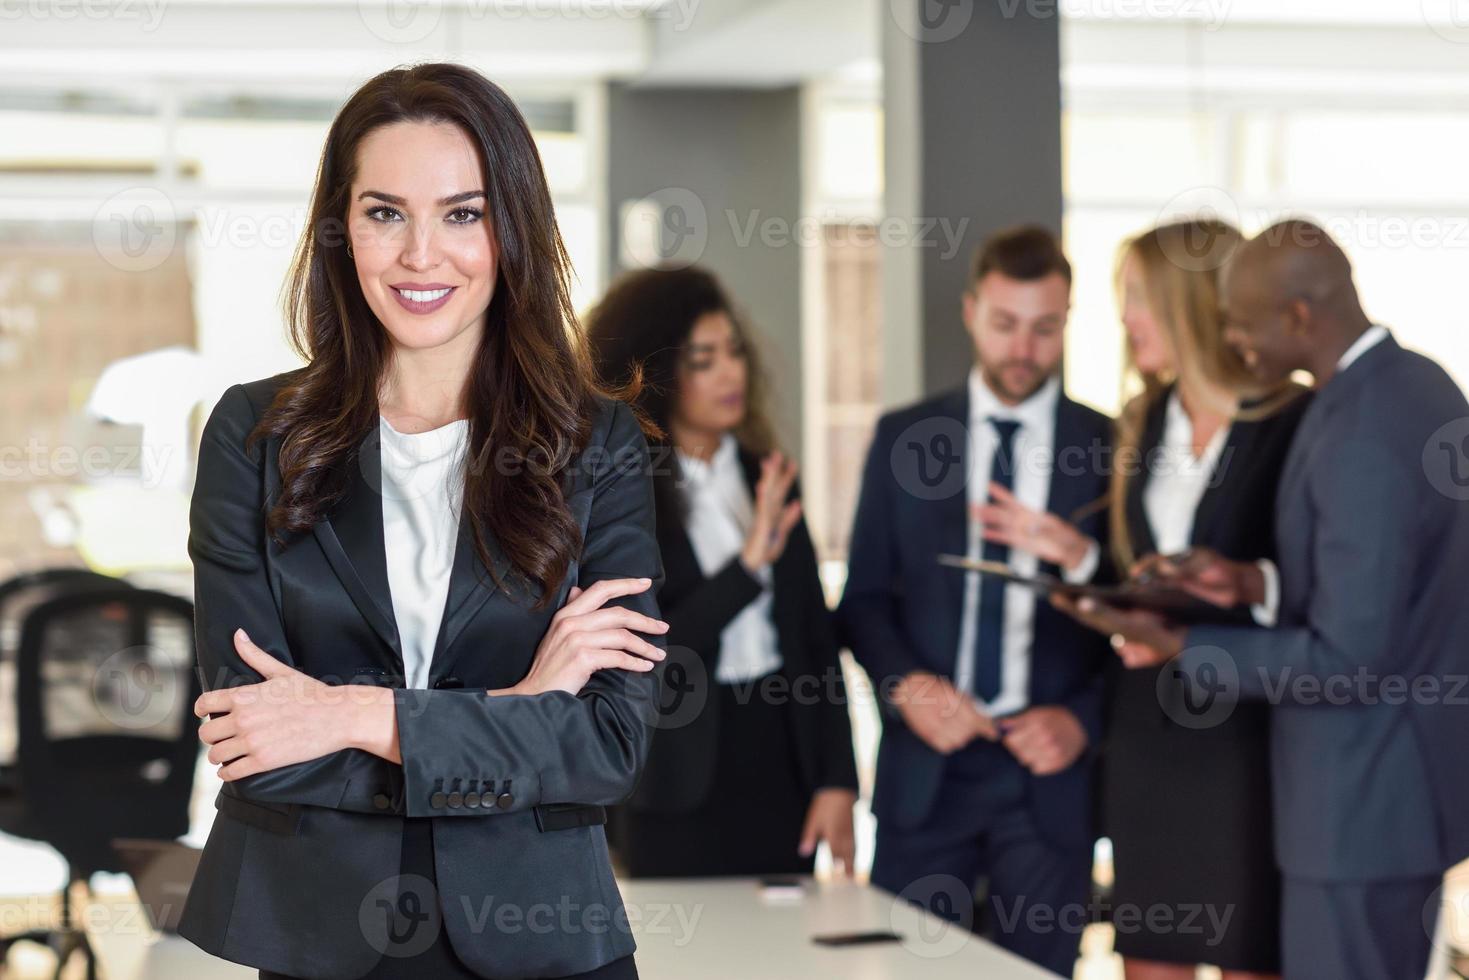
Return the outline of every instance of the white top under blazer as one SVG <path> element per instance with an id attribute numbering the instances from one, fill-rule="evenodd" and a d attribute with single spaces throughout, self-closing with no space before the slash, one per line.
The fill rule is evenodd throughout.
<path id="1" fill-rule="evenodd" d="M 405 685 L 409 688 L 427 688 L 431 660 L 444 611 L 454 558 L 464 488 L 463 467 L 469 420 L 461 419 L 422 433 L 400 433 L 380 416 L 383 525 L 388 580 L 404 661 Z"/>

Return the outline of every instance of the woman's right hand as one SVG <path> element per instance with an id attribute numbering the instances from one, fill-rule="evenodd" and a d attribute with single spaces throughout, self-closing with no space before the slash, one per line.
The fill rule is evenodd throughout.
<path id="1" fill-rule="evenodd" d="M 1010 490 L 991 482 L 989 503 L 975 506 L 976 515 L 983 524 L 983 539 L 1035 555 L 1039 559 L 1070 571 L 1081 565 L 1091 547 L 1091 540 L 1074 526 L 1057 515 L 1033 509 L 1020 502 Z"/>
<path id="2" fill-rule="evenodd" d="M 650 578 L 600 580 L 584 590 L 573 585 L 565 605 L 554 614 L 550 626 L 537 649 L 530 671 L 518 684 L 508 690 L 491 693 L 536 694 L 558 690 L 577 695 L 595 671 L 611 668 L 647 673 L 665 658 L 665 652 L 632 631 L 659 634 L 667 632 L 668 623 L 620 606 L 602 608 L 609 599 L 641 593 L 652 587 Z"/>
<path id="3" fill-rule="evenodd" d="M 752 522 L 739 558 L 751 574 L 777 561 L 783 553 L 791 531 L 800 517 L 802 503 L 798 500 L 786 501 L 797 473 L 796 461 L 775 450 L 761 461 L 761 471 L 754 494 Z"/>

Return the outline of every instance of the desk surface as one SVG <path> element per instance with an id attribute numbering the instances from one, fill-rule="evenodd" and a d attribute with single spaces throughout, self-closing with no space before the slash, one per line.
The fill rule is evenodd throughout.
<path id="1" fill-rule="evenodd" d="M 876 888 L 850 882 L 805 882 L 801 898 L 790 900 L 763 899 L 758 883 L 745 878 L 619 881 L 638 947 L 637 964 L 642 980 L 746 980 L 750 977 L 801 978 L 843 977 L 847 980 L 897 980 L 922 976 L 926 980 L 1042 980 L 1056 976 Z M 900 942 L 833 948 L 812 943 L 812 935 L 890 930 L 905 938 Z"/>
<path id="2" fill-rule="evenodd" d="M 636 962 L 642 980 L 746 980 L 753 976 L 799 980 L 834 977 L 850 980 L 898 980 L 920 976 L 927 980 L 1055 980 L 1053 975 L 877 889 L 854 883 L 805 881 L 801 898 L 765 899 L 757 883 L 747 878 L 619 881 L 638 947 Z M 134 899 L 101 898 L 88 911 L 85 927 L 107 980 L 255 980 L 256 970 L 210 956 L 179 936 L 160 936 L 151 929 Z M 905 937 L 899 942 L 829 949 L 810 942 L 814 934 L 891 930 Z"/>

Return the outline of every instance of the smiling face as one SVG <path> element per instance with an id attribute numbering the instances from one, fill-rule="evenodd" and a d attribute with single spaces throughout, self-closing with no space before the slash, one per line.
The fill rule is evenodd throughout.
<path id="1" fill-rule="evenodd" d="M 748 365 L 743 341 L 727 313 L 716 310 L 699 317 L 687 339 L 678 372 L 678 397 L 674 412 L 676 421 L 686 427 L 708 432 L 726 432 L 738 426 L 744 419 L 748 372 Z"/>
<path id="2" fill-rule="evenodd" d="M 351 186 L 347 227 L 359 283 L 367 303 L 399 349 L 417 350 L 463 345 L 467 356 L 478 346 L 496 280 L 498 249 L 487 212 L 484 164 L 468 134 L 450 123 L 401 122 L 385 125 L 368 134 L 360 143 L 355 177 Z"/>
<path id="3" fill-rule="evenodd" d="M 1068 318 L 1070 285 L 1065 277 L 1055 271 L 1035 280 L 1018 280 L 991 270 L 964 294 L 964 320 L 973 340 L 982 377 L 997 397 L 1009 404 L 1018 404 L 1034 394 L 1056 373 L 1064 348 L 1064 329 Z"/>

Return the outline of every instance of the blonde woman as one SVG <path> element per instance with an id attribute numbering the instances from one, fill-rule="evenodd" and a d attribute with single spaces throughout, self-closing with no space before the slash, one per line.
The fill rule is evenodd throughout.
<path id="1" fill-rule="evenodd" d="M 1164 668 L 1127 669 L 1124 647 L 1109 678 L 1102 786 L 1103 831 L 1113 842 L 1115 949 L 1123 955 L 1127 980 L 1191 980 L 1198 964 L 1215 965 L 1231 980 L 1279 974 L 1279 880 L 1272 855 L 1266 705 L 1225 703 L 1159 674 Z M 1274 548 L 1273 504 L 1285 454 L 1308 400 L 1303 388 L 1255 390 L 1245 365 L 1225 341 L 1217 271 L 1242 238 L 1235 229 L 1219 221 L 1196 220 L 1154 228 L 1127 241 L 1120 249 L 1116 280 L 1127 344 L 1129 384 L 1140 391 L 1122 412 L 1111 500 L 1112 549 L 1118 567 L 1139 572 L 1155 557 L 1206 546 L 1235 560 L 1271 562 Z M 1053 516 L 1031 515 L 1009 501 L 987 509 L 988 534 L 1038 552 L 1074 547 L 1075 530 Z M 1239 618 L 1270 622 L 1272 608 L 1237 609 Z"/>

